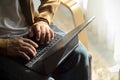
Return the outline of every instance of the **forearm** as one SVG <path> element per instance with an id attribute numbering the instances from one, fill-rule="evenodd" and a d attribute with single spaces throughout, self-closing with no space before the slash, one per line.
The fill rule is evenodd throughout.
<path id="1" fill-rule="evenodd" d="M 41 5 L 39 7 L 38 12 L 39 10 L 39 15 L 35 17 L 35 22 L 40 21 L 38 20 L 43 20 L 43 21 L 47 20 L 47 23 L 50 24 L 54 15 L 54 14 L 60 3 L 60 0 L 41 0 Z"/>

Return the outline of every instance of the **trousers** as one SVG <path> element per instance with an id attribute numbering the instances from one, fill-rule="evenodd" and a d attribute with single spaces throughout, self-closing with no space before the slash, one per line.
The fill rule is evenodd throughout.
<path id="1" fill-rule="evenodd" d="M 73 51 L 72 52 L 56 69 L 55 74 L 53 73 L 52 77 L 56 80 L 89 80 L 90 73 L 89 70 L 90 72 L 89 67 L 89 61 L 88 52 L 86 48 L 85 49 L 84 45 L 79 42 L 78 45 L 78 47 Z M 57 27 L 52 27 L 52 28 L 55 32 L 56 33 L 62 36 L 63 36 L 66 34 Z"/>
<path id="2" fill-rule="evenodd" d="M 88 53 L 87 49 L 83 46 L 85 45 L 82 45 L 79 41 L 78 46 L 78 47 L 69 54 L 71 55 L 67 55 L 69 56 L 55 69 L 55 71 L 52 71 L 54 72 L 46 76 L 49 77 L 44 80 L 51 80 L 50 76 L 51 78 L 52 76 L 53 80 L 89 80 L 89 72 L 90 74 L 89 65 Z M 3 65 L 6 64 L 8 64 L 6 60 L 5 63 L 3 62 L 4 64 L 1 64 L 1 60 L 0 62 L 0 73 L 2 73 L 2 75 L 0 75 L 0 79 L 4 80 L 19 80 L 21 79 L 17 79 L 17 76 L 16 79 L 13 77 L 18 74 L 16 73 L 17 74 L 13 74 L 14 72 L 13 73 L 11 68 L 11 70 L 9 69 L 9 71 L 5 71 L 8 70 L 5 68 L 9 68 L 11 66 L 13 66 L 13 67 L 12 68 L 14 69 L 14 64 L 12 64 L 8 66 L 9 65 Z M 65 35 L 65 32 L 61 31 L 57 26 L 51 26 L 51 27 L 54 31 L 55 33 L 60 35 L 63 36 Z M 31 74 L 30 78 L 32 76 Z M 19 74 L 19 69 L 18 72 Z M 44 79 L 39 79 L 42 80 Z M 23 76 L 25 76 L 24 74 Z"/>

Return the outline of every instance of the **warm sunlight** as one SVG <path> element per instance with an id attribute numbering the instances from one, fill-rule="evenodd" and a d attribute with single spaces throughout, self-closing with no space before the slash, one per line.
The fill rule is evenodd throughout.
<path id="1" fill-rule="evenodd" d="M 88 31 L 92 33 L 91 37 L 93 37 L 97 43 L 98 44 L 92 44 L 95 49 L 97 48 L 97 52 L 102 56 L 109 65 L 110 71 L 115 72 L 119 72 L 120 66 L 120 48 L 119 50 L 120 44 L 120 35 L 119 37 L 120 31 L 120 11 L 119 9 L 120 5 L 120 1 L 118 0 L 98 0 L 100 1 L 92 0 L 88 0 L 87 11 L 85 17 L 89 17 L 93 15 L 97 17 L 96 18 L 94 22 L 94 23 L 91 24 L 92 27 L 91 28 L 90 26 Z M 85 0 L 80 0 L 81 2 Z M 96 47 L 99 46 L 99 48 Z M 92 41 L 95 43 L 93 40 Z M 94 38 L 93 36 L 94 34 Z M 106 65 L 105 63 L 104 65 Z"/>

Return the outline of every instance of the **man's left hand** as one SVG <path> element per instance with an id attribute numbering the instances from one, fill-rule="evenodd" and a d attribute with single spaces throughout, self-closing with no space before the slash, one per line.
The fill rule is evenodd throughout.
<path id="1" fill-rule="evenodd" d="M 48 41 L 51 41 L 54 37 L 54 32 L 49 26 L 46 22 L 42 21 L 41 21 L 34 23 L 29 30 L 29 36 L 32 37 L 35 35 L 36 35 L 36 39 L 38 42 L 39 40 L 41 44 L 48 43 L 50 42 Z"/>

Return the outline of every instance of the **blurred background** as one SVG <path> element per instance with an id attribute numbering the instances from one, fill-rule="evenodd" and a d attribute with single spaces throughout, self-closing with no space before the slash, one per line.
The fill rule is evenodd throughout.
<path id="1" fill-rule="evenodd" d="M 86 20 L 92 16 L 95 16 L 95 20 L 91 23 L 87 29 L 88 48 L 89 51 L 92 56 L 92 80 L 120 80 L 119 76 L 120 64 L 120 35 L 120 15 L 120 0 L 73 0 L 77 2 L 81 9 L 83 13 L 83 15 L 85 19 Z M 68 27 L 66 28 L 62 26 L 74 26 L 73 23 L 72 19 L 72 15 L 71 15 L 69 10 L 62 6 L 61 6 L 57 12 L 56 13 L 56 17 L 54 20 L 55 24 L 59 25 L 62 30 L 68 31 L 72 29 L 74 27 L 68 28 Z M 58 22 L 58 18 L 59 16 L 59 20 Z M 62 13 L 64 14 L 61 14 Z"/>
<path id="2" fill-rule="evenodd" d="M 95 79 L 98 80 L 120 80 L 119 78 L 120 62 L 120 29 L 120 0 L 74 0 L 77 1 L 79 3 L 84 14 L 85 19 L 86 19 L 94 15 L 95 17 L 96 15 L 95 21 L 91 23 L 90 27 L 88 27 L 87 31 L 88 35 L 89 47 L 92 51 L 90 52 L 92 52 L 99 57 L 100 57 L 99 60 L 95 60 L 97 61 L 94 65 L 98 63 L 101 62 L 100 64 L 96 65 L 97 66 L 99 66 L 98 71 L 98 73 L 96 70 L 96 72 L 100 78 L 100 72 L 102 76 L 101 77 L 105 77 L 101 79 Z M 115 77 L 112 79 L 111 75 Z M 95 59 L 94 56 L 93 59 Z M 94 67 L 95 69 L 96 67 L 94 66 Z"/>

